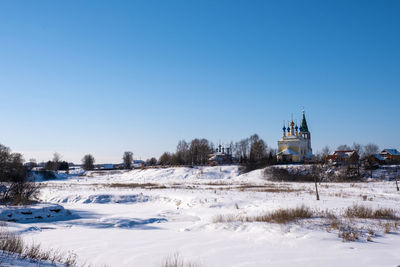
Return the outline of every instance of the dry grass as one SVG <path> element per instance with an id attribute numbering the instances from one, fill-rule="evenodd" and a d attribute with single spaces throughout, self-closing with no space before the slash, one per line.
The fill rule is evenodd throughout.
<path id="1" fill-rule="evenodd" d="M 23 258 L 39 261 L 49 261 L 53 264 L 61 264 L 67 267 L 72 266 L 76 266 L 77 262 L 75 254 L 71 253 L 63 254 L 58 251 L 50 250 L 44 250 L 37 244 L 33 244 L 29 245 L 25 244 L 21 237 L 4 230 L 0 230 L 0 250 L 11 253 L 16 254 Z"/>
<path id="2" fill-rule="evenodd" d="M 383 222 L 385 223 L 379 222 L 379 225 L 382 229 L 385 234 L 391 233 L 392 232 L 396 232 L 399 225 L 400 224 L 396 221 L 392 222 Z"/>
<path id="3" fill-rule="evenodd" d="M 281 209 L 279 209 L 270 213 L 268 213 L 264 215 L 252 217 L 248 217 L 247 216 L 246 221 L 266 222 L 274 223 L 283 224 L 287 223 L 301 219 L 310 218 L 314 215 L 311 209 L 303 205 L 295 208 Z"/>
<path id="4" fill-rule="evenodd" d="M 296 221 L 300 219 L 310 218 L 314 215 L 311 209 L 302 205 L 302 206 L 294 208 L 283 209 L 279 209 L 269 213 L 262 215 L 249 217 L 249 216 L 245 217 L 232 215 L 217 215 L 213 220 L 214 223 L 238 222 L 264 222 L 281 224 L 285 224 L 291 222 Z"/>
<path id="5" fill-rule="evenodd" d="M 22 254 L 25 248 L 25 245 L 23 241 L 19 236 L 15 235 L 1 229 L 0 234 L 0 250 L 9 252 L 17 254 Z"/>
<path id="6" fill-rule="evenodd" d="M 291 185 L 274 184 L 270 183 L 266 184 L 253 184 L 245 183 L 237 185 L 230 184 L 212 183 L 213 184 L 208 183 L 204 185 L 212 185 L 216 187 L 209 187 L 204 189 L 209 190 L 238 190 L 242 192 L 248 191 L 255 192 L 278 193 L 292 193 L 301 192 L 305 190 L 303 189 L 295 189 L 290 186 Z M 202 184 L 198 184 L 196 185 L 200 185 Z M 204 188 L 199 188 L 202 189 Z"/>
<path id="7" fill-rule="evenodd" d="M 185 261 L 179 253 L 175 253 L 175 254 L 166 258 L 165 259 L 160 265 L 160 267 L 200 267 L 201 265 L 197 263 Z"/>
<path id="8" fill-rule="evenodd" d="M 342 239 L 343 242 L 351 242 L 358 241 L 362 239 L 367 242 L 371 242 L 373 237 L 376 237 L 379 232 L 386 234 L 397 232 L 399 224 L 394 210 L 381 208 L 375 210 L 368 207 L 357 205 L 353 205 L 345 210 L 343 218 L 339 218 L 335 215 L 327 211 L 325 212 L 323 217 L 327 219 L 328 226 L 326 228 L 327 231 L 336 230 L 338 231 L 338 237 Z M 370 221 L 366 229 L 359 224 L 361 223 L 358 219 L 368 219 L 379 220 L 377 221 Z M 381 221 L 382 218 L 384 222 Z"/>
<path id="9" fill-rule="evenodd" d="M 300 189 L 282 188 L 276 188 L 266 187 L 256 188 L 248 187 L 246 188 L 239 188 L 240 191 L 249 191 L 258 192 L 275 193 L 292 193 L 304 191 Z"/>
<path id="10" fill-rule="evenodd" d="M 339 230 L 342 223 L 340 219 L 334 214 L 327 210 L 326 211 L 322 213 L 322 216 L 326 218 L 328 221 L 328 226 L 326 230 L 329 232 L 333 229 Z"/>
<path id="11" fill-rule="evenodd" d="M 108 185 L 106 185 L 112 188 L 136 188 L 153 189 L 166 189 L 167 187 L 163 185 L 152 183 L 113 183 Z"/>
<path id="12" fill-rule="evenodd" d="M 212 219 L 213 223 L 225 223 L 232 222 L 243 221 L 243 219 L 242 217 L 229 214 L 227 215 L 217 215 Z"/>
<path id="13" fill-rule="evenodd" d="M 365 241 L 370 242 L 372 241 L 372 237 L 375 236 L 374 230 L 370 229 L 366 232 L 364 228 L 363 227 L 359 228 L 355 226 L 354 222 L 348 221 L 350 220 L 345 221 L 333 215 L 325 217 L 328 221 L 328 227 L 326 228 L 327 232 L 331 232 L 333 230 L 337 230 L 338 234 L 338 237 L 342 239 L 342 242 L 353 242 L 357 241 L 366 236 L 366 237 Z"/>
<path id="14" fill-rule="evenodd" d="M 374 210 L 372 208 L 361 205 L 354 205 L 350 207 L 349 207 L 345 210 L 344 215 L 349 218 L 353 218 L 372 219 L 383 219 L 394 220 L 399 218 L 396 216 L 396 212 L 392 209 L 385 208 L 381 208 Z"/>
<path id="15" fill-rule="evenodd" d="M 359 229 L 349 226 L 346 227 L 341 227 L 339 230 L 338 237 L 343 239 L 341 240 L 344 242 L 353 242 L 359 239 L 362 234 Z"/>
<path id="16" fill-rule="evenodd" d="M 307 223 L 315 224 L 314 227 L 322 227 L 328 232 L 336 232 L 343 242 L 351 242 L 358 241 L 371 242 L 373 238 L 377 236 L 376 232 L 385 234 L 397 232 L 400 224 L 394 210 L 385 208 L 373 209 L 363 206 L 355 205 L 347 208 L 340 216 L 328 210 L 324 211 L 315 211 L 303 205 L 296 208 L 280 209 L 258 216 L 222 215 L 218 215 L 213 218 L 213 223 L 248 222 L 265 222 L 270 223 L 285 224 L 298 221 L 302 219 L 323 219 L 323 224 L 318 220 L 315 221 L 307 220 Z M 368 227 L 364 229 L 365 221 L 358 219 L 375 219 L 372 221 L 368 221 Z"/>
<path id="17" fill-rule="evenodd" d="M 304 188 L 294 188 L 289 184 L 275 184 L 271 183 L 263 184 L 252 184 L 246 183 L 238 184 L 234 184 L 223 182 L 215 182 L 213 183 L 192 183 L 194 184 L 181 183 L 165 184 L 167 185 L 156 183 L 115 183 L 105 184 L 101 183 L 85 184 L 71 184 L 71 186 L 109 187 L 114 188 L 131 189 L 135 189 L 135 188 L 152 190 L 153 189 L 168 189 L 191 190 L 207 190 L 214 191 L 215 194 L 219 191 L 239 191 L 244 192 L 248 191 L 253 192 L 278 193 L 298 193 L 305 192 L 310 193 Z M 41 186 L 45 187 L 48 185 L 43 185 Z M 52 185 L 52 187 L 56 187 L 56 185 Z"/>
<path id="18" fill-rule="evenodd" d="M 102 170 L 98 171 L 91 171 L 85 174 L 84 175 L 84 176 L 91 177 L 102 176 L 109 175 L 113 175 L 120 174 L 126 172 L 123 170 Z"/>

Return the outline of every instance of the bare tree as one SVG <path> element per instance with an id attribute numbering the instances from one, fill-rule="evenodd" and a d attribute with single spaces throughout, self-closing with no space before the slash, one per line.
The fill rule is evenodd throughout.
<path id="1" fill-rule="evenodd" d="M 176 156 L 178 164 L 181 165 L 189 164 L 190 163 L 190 159 L 189 144 L 184 140 L 180 140 L 178 143 L 176 151 Z"/>
<path id="2" fill-rule="evenodd" d="M 361 144 L 354 142 L 352 146 L 352 149 L 356 151 L 360 157 L 363 153 L 363 146 Z"/>
<path id="3" fill-rule="evenodd" d="M 55 172 L 56 171 L 59 169 L 59 163 L 61 159 L 61 155 L 59 153 L 55 152 L 53 155 L 53 164 L 54 162 L 53 167 Z"/>
<path id="4" fill-rule="evenodd" d="M 158 163 L 163 166 L 165 166 L 172 165 L 173 163 L 173 155 L 170 153 L 166 152 L 162 154 L 159 159 Z"/>
<path id="5" fill-rule="evenodd" d="M 236 157 L 240 160 L 241 163 L 245 163 L 249 157 L 250 147 L 250 142 L 248 138 L 238 141 L 235 145 L 235 152 Z"/>
<path id="6" fill-rule="evenodd" d="M 370 144 L 365 145 L 363 151 L 364 149 L 363 156 L 364 158 L 369 156 L 374 155 L 379 153 L 379 149 L 378 145 L 372 143 L 368 143 Z"/>
<path id="7" fill-rule="evenodd" d="M 36 159 L 32 158 L 31 159 L 30 158 L 27 166 L 29 170 L 31 170 L 36 167 L 37 167 L 37 163 Z"/>
<path id="8" fill-rule="evenodd" d="M 400 189 L 398 184 L 398 180 L 400 176 L 400 168 L 398 167 L 397 167 L 393 170 L 394 176 L 393 174 L 394 178 L 397 192 L 398 191 L 400 191 Z"/>
<path id="9" fill-rule="evenodd" d="M 350 146 L 349 148 L 349 146 L 345 144 L 346 145 L 339 145 L 337 148 L 337 150 L 344 150 L 344 151 L 348 150 L 352 150 Z"/>
<path id="10" fill-rule="evenodd" d="M 259 138 L 257 134 L 256 134 L 250 137 L 250 144 L 251 142 L 250 149 L 250 156 L 249 158 L 251 163 L 258 163 L 267 157 L 267 146 L 265 142 L 261 139 Z"/>
<path id="11" fill-rule="evenodd" d="M 155 166 L 157 163 L 157 159 L 153 157 L 147 160 L 146 161 L 146 165 L 149 166 Z"/>
<path id="12" fill-rule="evenodd" d="M 331 151 L 331 150 L 329 146 L 326 146 L 322 148 L 320 155 L 321 161 L 325 162 L 328 156 L 330 155 Z"/>
<path id="13" fill-rule="evenodd" d="M 316 200 L 320 200 L 320 198 L 318 190 L 318 183 L 321 184 L 321 182 L 323 179 L 325 174 L 324 167 L 321 163 L 317 164 L 314 164 L 312 167 L 312 171 L 311 176 L 313 176 L 315 185 Z"/>
<path id="14" fill-rule="evenodd" d="M 123 158 L 123 162 L 125 166 L 127 169 L 131 169 L 133 162 L 133 152 L 127 151 L 125 153 L 124 151 Z"/>
<path id="15" fill-rule="evenodd" d="M 82 160 L 82 167 L 86 170 L 93 170 L 94 168 L 94 164 L 95 160 L 93 156 L 90 154 L 88 154 L 84 156 Z"/>
<path id="16" fill-rule="evenodd" d="M 38 191 L 39 187 L 32 183 L 28 181 L 27 177 L 27 173 L 26 169 L 23 164 L 24 161 L 22 155 L 18 153 L 11 153 L 10 149 L 0 144 L 0 183 L 4 182 L 6 185 L 0 185 L 2 189 L 0 193 L 0 201 L 5 202 L 10 202 L 14 204 L 27 204 L 31 199 Z"/>
<path id="17" fill-rule="evenodd" d="M 196 165 L 201 164 L 205 164 L 208 159 L 208 155 L 213 152 L 212 151 L 210 144 L 210 143 L 207 139 L 201 138 L 203 139 L 198 139 L 196 138 L 191 141 L 189 148 L 191 163 Z"/>
<path id="18" fill-rule="evenodd" d="M 11 153 L 10 149 L 0 144 L 0 182 L 4 181 L 7 182 L 22 182 L 26 180 L 26 170 L 23 164 L 24 161 L 22 155 L 18 153 Z"/>

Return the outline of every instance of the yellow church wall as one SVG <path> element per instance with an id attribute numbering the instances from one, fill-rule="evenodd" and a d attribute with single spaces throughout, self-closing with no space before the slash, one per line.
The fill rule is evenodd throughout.
<path id="1" fill-rule="evenodd" d="M 284 146 L 279 146 L 278 151 L 279 152 L 280 152 L 288 148 L 289 148 L 294 151 L 294 152 L 299 153 L 299 147 L 297 146 L 290 146 L 286 145 Z"/>
<path id="2" fill-rule="evenodd" d="M 289 147 L 287 146 L 279 146 L 278 152 L 280 152 L 286 149 L 287 148 Z"/>

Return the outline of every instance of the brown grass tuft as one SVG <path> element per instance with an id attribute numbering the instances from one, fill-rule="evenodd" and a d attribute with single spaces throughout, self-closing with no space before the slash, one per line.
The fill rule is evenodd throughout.
<path id="1" fill-rule="evenodd" d="M 49 261 L 55 264 L 62 264 L 67 267 L 72 266 L 76 266 L 77 262 L 77 257 L 75 254 L 71 253 L 64 255 L 59 252 L 51 250 L 44 250 L 38 245 L 34 244 L 26 245 L 20 237 L 7 231 L 0 229 L 0 250 L 11 253 L 19 255 L 20 257 L 38 261 Z"/>
<path id="2" fill-rule="evenodd" d="M 338 236 L 340 239 L 341 237 L 343 242 L 353 242 L 359 239 L 361 234 L 359 230 L 355 228 L 348 226 L 346 227 L 341 227 L 339 230 Z"/>
<path id="3" fill-rule="evenodd" d="M 299 219 L 310 218 L 314 215 L 311 209 L 302 205 L 302 206 L 294 208 L 283 209 L 279 209 L 270 213 L 268 213 L 264 215 L 246 218 L 246 221 L 267 222 L 283 224 L 298 220 Z"/>
<path id="4" fill-rule="evenodd" d="M 217 215 L 212 219 L 213 223 L 224 223 L 231 222 L 242 221 L 244 220 L 240 217 L 233 215 L 227 214 L 229 215 Z"/>
<path id="5" fill-rule="evenodd" d="M 374 210 L 372 208 L 361 205 L 354 205 L 346 209 L 344 214 L 346 217 L 353 218 L 374 219 L 398 219 L 397 215 L 396 217 L 396 212 L 392 209 L 385 208 L 381 208 Z"/>
<path id="6" fill-rule="evenodd" d="M 238 222 L 264 222 L 273 223 L 284 224 L 301 219 L 310 218 L 314 215 L 311 209 L 303 205 L 295 208 L 279 209 L 274 211 L 263 215 L 248 217 L 244 217 L 232 215 L 218 215 L 214 217 L 213 222 L 215 223 Z"/>
<path id="7" fill-rule="evenodd" d="M 18 236 L 16 235 L 3 230 L 1 230 L 0 233 L 0 250 L 17 254 L 22 254 L 25 246 L 22 239 Z"/>

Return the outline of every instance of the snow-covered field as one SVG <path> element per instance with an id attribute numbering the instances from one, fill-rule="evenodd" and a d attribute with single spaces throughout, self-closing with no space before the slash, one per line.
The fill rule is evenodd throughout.
<path id="1" fill-rule="evenodd" d="M 335 229 L 329 230 L 325 220 L 319 217 L 286 224 L 278 224 L 262 222 L 242 222 L 238 221 L 221 223 L 214 222 L 217 215 L 255 216 L 281 208 L 297 207 L 303 204 L 318 212 L 329 211 L 340 216 L 347 207 L 358 204 L 374 208 L 390 208 L 399 211 L 400 193 L 396 191 L 395 182 L 388 181 L 361 183 L 324 183 L 319 186 L 320 201 L 315 200 L 314 183 L 297 183 L 275 182 L 265 180 L 262 169 L 241 175 L 235 165 L 221 167 L 175 168 L 123 171 L 89 172 L 82 176 L 72 176 L 57 180 L 43 182 L 40 198 L 43 202 L 60 205 L 69 212 L 62 211 L 63 216 L 41 222 L 35 221 L 7 222 L 8 229 L 21 234 L 25 241 L 39 243 L 44 247 L 77 253 L 80 263 L 95 266 L 159 266 L 165 258 L 178 252 L 187 260 L 204 266 L 400 266 L 400 235 L 394 229 L 387 233 L 383 233 L 382 222 L 371 220 L 359 220 L 350 222 L 360 227 L 374 229 L 375 234 L 368 243 L 363 235 L 355 242 L 343 242 Z"/>

